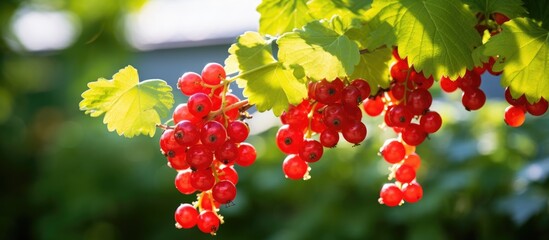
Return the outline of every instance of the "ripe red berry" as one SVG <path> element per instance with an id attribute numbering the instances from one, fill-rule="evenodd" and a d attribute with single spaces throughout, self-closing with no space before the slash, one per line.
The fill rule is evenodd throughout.
<path id="1" fill-rule="evenodd" d="M 393 126 L 400 127 L 404 127 L 408 125 L 411 121 L 414 116 L 413 115 L 408 109 L 408 108 L 403 105 L 396 105 L 389 110 L 387 114 L 390 122 Z"/>
<path id="2" fill-rule="evenodd" d="M 213 154 L 209 147 L 206 146 L 206 145 L 198 144 L 189 147 L 186 152 L 186 159 L 187 163 L 191 168 L 193 170 L 201 170 L 209 168 L 211 164 L 213 161 Z"/>
<path id="3" fill-rule="evenodd" d="M 175 124 L 176 124 L 183 120 L 187 120 L 195 124 L 197 124 L 201 122 L 201 118 L 199 118 L 195 116 L 189 112 L 188 105 L 185 103 L 183 103 L 178 105 L 175 109 L 173 113 L 173 119 Z"/>
<path id="4" fill-rule="evenodd" d="M 208 233 L 213 234 L 217 231 L 219 227 L 220 221 L 216 214 L 211 211 L 203 211 L 198 215 L 197 225 L 199 229 L 200 230 L 205 233 Z"/>
<path id="5" fill-rule="evenodd" d="M 381 97 L 377 97 L 373 98 L 367 98 L 363 103 L 363 107 L 365 111 L 368 115 L 373 117 L 378 116 L 383 112 L 384 108 L 384 104 Z"/>
<path id="6" fill-rule="evenodd" d="M 412 146 L 416 146 L 420 144 L 424 141 L 427 136 L 427 134 L 420 125 L 419 125 L 415 123 L 412 123 L 405 127 L 403 132 L 402 133 L 402 138 L 405 143 Z"/>
<path id="7" fill-rule="evenodd" d="M 239 147 L 238 148 L 238 156 L 235 160 L 236 164 L 245 167 L 252 165 L 255 162 L 257 155 L 255 148 L 252 145 L 248 143 L 241 143 Z"/>
<path id="8" fill-rule="evenodd" d="M 208 63 L 204 68 L 201 75 L 204 82 L 211 85 L 215 85 L 220 84 L 221 80 L 225 79 L 226 77 L 226 73 L 224 69 L 220 64 L 216 63 Z"/>
<path id="9" fill-rule="evenodd" d="M 191 122 L 187 120 L 182 120 L 176 124 L 174 131 L 174 136 L 176 141 L 180 144 L 184 146 L 188 146 L 196 144 L 198 142 L 200 134 L 199 129 Z"/>
<path id="10" fill-rule="evenodd" d="M 297 155 L 295 154 L 289 154 L 285 159 L 282 166 L 283 167 L 283 171 L 286 176 L 287 177 L 293 180 L 296 180 L 303 179 L 305 175 L 308 171 L 308 164 Z"/>
<path id="11" fill-rule="evenodd" d="M 323 116 L 324 116 L 323 121 L 327 128 L 329 128 L 337 131 L 341 131 L 346 122 L 347 118 L 346 117 L 346 112 L 343 106 L 338 104 L 333 104 L 335 105 L 329 105 L 324 109 Z"/>
<path id="12" fill-rule="evenodd" d="M 232 182 L 225 180 L 217 182 L 212 189 L 212 196 L 214 200 L 222 204 L 227 204 L 231 202 L 235 199 L 237 192 L 235 185 Z"/>
<path id="13" fill-rule="evenodd" d="M 458 85 L 458 87 L 464 91 L 471 89 L 476 89 L 480 87 L 481 83 L 481 79 L 480 75 L 473 71 L 467 70 L 465 75 L 464 76 L 457 79 Z"/>
<path id="14" fill-rule="evenodd" d="M 226 141 L 227 137 L 227 133 L 225 127 L 220 123 L 216 121 L 207 121 L 209 122 L 205 123 L 201 130 L 200 135 L 200 139 L 202 143 L 203 144 L 208 147 L 215 149 L 219 147 Z"/>
<path id="15" fill-rule="evenodd" d="M 350 85 L 355 87 L 360 91 L 361 95 L 361 99 L 365 99 L 369 97 L 371 93 L 371 88 L 368 82 L 362 79 L 356 79 L 352 81 Z"/>
<path id="16" fill-rule="evenodd" d="M 321 143 L 324 147 L 331 148 L 336 146 L 339 140 L 339 135 L 337 131 L 330 129 L 325 129 L 325 130 L 321 132 L 320 138 L 319 138 Z"/>
<path id="17" fill-rule="evenodd" d="M 362 142 L 366 137 L 367 133 L 367 129 L 365 125 L 362 122 L 358 121 L 353 121 L 346 124 L 345 124 L 342 130 L 342 134 L 345 140 L 349 142 L 349 143 L 358 144 Z"/>
<path id="18" fill-rule="evenodd" d="M 341 99 L 344 106 L 348 106 L 355 107 L 360 103 L 361 103 L 363 99 L 360 90 L 354 86 L 350 85 L 343 87 L 342 97 Z"/>
<path id="19" fill-rule="evenodd" d="M 527 103 L 526 106 L 528 113 L 529 113 L 534 116 L 540 116 L 546 113 L 548 109 L 548 103 L 542 96 L 539 101 L 533 104 Z"/>
<path id="20" fill-rule="evenodd" d="M 177 189 L 183 194 L 184 194 L 188 195 L 193 193 L 197 190 L 191 185 L 191 183 L 190 179 L 192 171 L 190 170 L 186 170 L 184 171 L 179 171 L 177 175 L 176 174 L 175 183 L 176 189 Z"/>
<path id="21" fill-rule="evenodd" d="M 462 103 L 466 110 L 470 111 L 479 109 L 485 104 L 486 100 L 486 96 L 482 90 L 477 88 L 478 89 L 468 89 L 463 92 L 462 97 Z"/>
<path id="22" fill-rule="evenodd" d="M 388 162 L 394 164 L 399 162 L 404 159 L 406 151 L 404 146 L 402 143 L 395 139 L 388 139 L 385 143 L 381 148 L 380 152 L 384 159 Z"/>
<path id="23" fill-rule="evenodd" d="M 403 191 L 403 198 L 406 202 L 410 203 L 414 203 L 418 201 L 422 198 L 423 194 L 423 191 L 422 186 L 415 182 L 413 182 L 404 187 L 402 191 Z"/>
<path id="24" fill-rule="evenodd" d="M 196 73 L 192 72 L 185 72 L 178 80 L 177 87 L 180 89 L 183 94 L 189 96 L 193 94 L 197 93 L 201 91 L 203 87 L 202 86 L 203 81 L 200 75 Z"/>
<path id="25" fill-rule="evenodd" d="M 203 169 L 192 172 L 190 178 L 191 185 L 196 189 L 200 191 L 205 191 L 209 190 L 214 186 L 215 182 L 215 178 L 212 173 L 211 169 L 207 168 L 209 169 Z"/>
<path id="26" fill-rule="evenodd" d="M 510 20 L 505 14 L 497 12 L 496 12 L 492 14 L 492 16 L 495 22 L 499 25 L 501 25 L 506 22 Z"/>
<path id="27" fill-rule="evenodd" d="M 512 97 L 509 87 L 506 87 L 504 94 L 506 101 L 511 105 L 522 107 L 526 106 L 528 102 L 527 101 L 525 95 L 523 94 L 518 98 L 516 99 Z"/>
<path id="28" fill-rule="evenodd" d="M 420 124 L 423 129 L 426 133 L 434 133 L 439 130 L 442 124 L 442 119 L 440 115 L 437 112 L 433 111 L 427 111 L 420 119 Z"/>
<path id="29" fill-rule="evenodd" d="M 421 164 L 421 160 L 420 156 L 416 153 L 412 153 L 406 156 L 403 164 L 406 165 L 408 165 L 412 167 L 417 171 L 419 168 Z"/>
<path id="30" fill-rule="evenodd" d="M 395 175 L 396 180 L 402 183 L 408 183 L 415 179 L 416 175 L 416 172 L 413 167 L 405 164 L 403 164 L 396 170 Z"/>
<path id="31" fill-rule="evenodd" d="M 232 182 L 235 186 L 238 182 L 239 178 L 238 174 L 234 168 L 233 166 L 222 166 L 217 173 L 217 175 L 220 181 L 225 180 Z"/>
<path id="32" fill-rule="evenodd" d="M 381 202 L 386 205 L 390 207 L 393 207 L 399 205 L 403 198 L 403 193 L 400 188 L 399 188 L 394 184 L 384 184 L 384 185 L 381 190 L 380 193 Z"/>
<path id="33" fill-rule="evenodd" d="M 506 124 L 512 127 L 518 127 L 522 125 L 524 123 L 525 119 L 525 111 L 523 108 L 511 105 L 512 106 L 509 106 L 505 109 L 504 120 Z"/>
<path id="34" fill-rule="evenodd" d="M 302 147 L 299 151 L 299 156 L 304 160 L 308 162 L 315 162 L 319 160 L 322 157 L 323 153 L 323 147 L 321 143 L 319 141 L 311 139 L 305 139 L 303 143 Z"/>
<path id="35" fill-rule="evenodd" d="M 391 76 L 395 81 L 400 82 L 405 82 L 408 76 L 409 67 L 406 61 L 398 61 L 393 65 L 391 67 L 390 72 Z"/>
<path id="36" fill-rule="evenodd" d="M 441 88 L 444 92 L 451 93 L 455 91 L 458 87 L 458 80 L 452 81 L 454 80 L 451 80 L 447 77 L 442 77 L 440 81 L 440 84 Z"/>
<path id="37" fill-rule="evenodd" d="M 279 149 L 286 154 L 297 153 L 301 147 L 303 142 L 303 132 L 288 125 L 284 125 L 279 128 L 276 137 L 276 142 Z"/>
<path id="38" fill-rule="evenodd" d="M 194 227 L 197 223 L 198 219 L 198 214 L 199 216 L 197 209 L 193 206 L 191 204 L 185 203 L 186 204 L 182 204 L 176 209 L 175 214 L 175 218 L 177 225 L 178 228 L 182 228 L 187 229 Z"/>
<path id="39" fill-rule="evenodd" d="M 216 160 L 226 165 L 229 165 L 233 163 L 238 156 L 239 152 L 238 147 L 235 142 L 229 141 L 225 141 L 220 147 L 215 150 L 215 156 Z"/>
<path id="40" fill-rule="evenodd" d="M 414 90 L 408 94 L 407 99 L 406 105 L 411 113 L 415 115 L 421 115 L 427 110 L 428 110 L 432 103 L 432 97 L 429 91 L 421 88 L 419 88 Z"/>
<path id="41" fill-rule="evenodd" d="M 246 140 L 249 134 L 249 128 L 247 124 L 241 121 L 233 121 L 228 124 L 227 129 L 227 134 L 230 140 L 236 143 L 238 143 L 242 142 Z"/>
<path id="42" fill-rule="evenodd" d="M 198 118 L 201 118 L 209 114 L 212 109 L 212 104 L 211 100 L 209 96 L 203 93 L 198 93 L 191 95 L 189 99 L 187 104 L 188 106 L 189 112 Z"/>
<path id="43" fill-rule="evenodd" d="M 337 78 L 331 82 L 326 81 L 328 80 L 323 80 L 317 83 L 315 87 L 315 91 L 314 95 L 315 95 L 317 101 L 324 104 L 332 104 L 341 99 L 342 94 L 344 86 L 343 82 L 339 79 Z"/>

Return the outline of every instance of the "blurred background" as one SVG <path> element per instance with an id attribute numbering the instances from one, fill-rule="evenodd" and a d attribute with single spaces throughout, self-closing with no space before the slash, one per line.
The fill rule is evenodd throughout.
<path id="1" fill-rule="evenodd" d="M 174 87 L 177 104 L 185 100 L 175 88 L 176 79 L 186 71 L 200 71 L 207 62 L 223 62 L 228 55 L 227 49 L 237 36 L 245 31 L 257 29 L 259 16 L 254 10 L 260 1 L 172 0 L 29 0 L 25 1 L 3 0 L 0 4 L 1 41 L 0 74 L 0 239 L 213 239 L 195 229 L 179 230 L 174 227 L 173 213 L 180 203 L 195 201 L 195 196 L 183 196 L 174 188 L 175 171 L 167 167 L 158 147 L 159 136 L 128 139 L 107 131 L 100 118 L 90 118 L 77 108 L 87 83 L 101 77 L 109 78 L 120 69 L 131 64 L 139 70 L 141 80 L 160 77 Z M 326 150 L 322 160 L 312 165 L 312 179 L 305 182 L 285 180 L 281 168 L 284 155 L 277 149 L 274 139 L 278 122 L 270 113 L 256 114 L 251 123 L 254 134 L 249 139 L 257 149 L 259 159 L 249 168 L 238 168 L 240 178 L 235 206 L 220 209 L 226 220 L 215 237 L 221 239 L 544 239 L 549 239 L 549 137 L 549 113 L 542 117 L 529 116 L 522 128 L 512 129 L 503 123 L 503 113 L 506 106 L 498 79 L 485 74 L 482 86 L 489 96 L 488 104 L 476 112 L 466 112 L 461 105 L 459 93 L 442 95 L 436 87 L 434 107 L 443 117 L 443 128 L 416 149 L 423 159 L 418 178 L 424 189 L 424 199 L 417 203 L 390 209 L 377 203 L 381 186 L 387 181 L 388 165 L 376 154 L 385 139 L 396 136 L 390 131 L 379 128 L 382 118 L 367 118 L 368 139 L 358 147 L 340 143 L 336 149 Z"/>

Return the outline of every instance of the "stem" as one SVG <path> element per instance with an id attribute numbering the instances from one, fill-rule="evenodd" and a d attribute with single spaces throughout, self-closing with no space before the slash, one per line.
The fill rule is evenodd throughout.
<path id="1" fill-rule="evenodd" d="M 312 106 L 311 109 L 311 110 L 308 115 L 308 124 L 307 129 L 306 138 L 311 138 L 312 134 L 312 132 L 311 125 L 315 110 L 316 106 L 318 102 L 315 101 Z"/>
<path id="2" fill-rule="evenodd" d="M 206 119 L 210 120 L 214 118 L 218 115 L 227 111 L 237 108 L 248 108 L 254 105 L 250 105 L 247 99 L 246 100 L 242 100 L 238 102 L 232 104 L 228 106 L 223 107 L 220 109 L 209 113 Z"/>

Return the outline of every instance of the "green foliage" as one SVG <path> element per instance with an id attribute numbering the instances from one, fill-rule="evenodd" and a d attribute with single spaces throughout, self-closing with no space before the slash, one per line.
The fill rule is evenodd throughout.
<path id="1" fill-rule="evenodd" d="M 499 0 L 465 0 L 464 2 L 469 5 L 473 12 L 480 12 L 485 15 L 489 15 L 493 13 L 501 13 L 512 19 L 513 18 L 524 16 L 527 12 L 523 6 L 523 2 L 520 0 L 507 0 L 503 1 Z"/>
<path id="2" fill-rule="evenodd" d="M 230 69 L 236 68 L 240 73 L 237 80 L 238 85 L 244 89 L 243 94 L 249 98 L 249 102 L 256 105 L 256 108 L 260 111 L 264 111 L 272 109 L 275 115 L 279 116 L 288 106 L 288 104 L 297 104 L 308 95 L 303 74 L 298 73 L 294 69 L 285 66 L 281 63 L 276 61 L 272 55 L 272 50 L 271 43 L 267 41 L 257 33 L 253 32 L 247 32 L 239 37 L 236 43 L 231 46 L 229 50 L 230 56 L 226 59 L 225 64 Z"/>
<path id="3" fill-rule="evenodd" d="M 314 19 L 309 13 L 309 9 L 307 8 L 306 1 L 300 0 L 265 0 L 257 7 L 257 11 L 261 14 L 259 32 L 263 34 L 278 35 L 282 34 L 282 33 L 291 31 L 295 28 L 299 28 L 305 25 Z"/>
<path id="4" fill-rule="evenodd" d="M 282 35 L 277 42 L 280 48 L 278 56 L 280 61 L 288 65 L 299 65 L 304 69 L 306 76 L 314 80 L 319 80 L 326 79 L 330 81 L 338 77 L 343 77 L 348 76 L 354 71 L 354 67 L 359 61 L 359 50 L 357 44 L 351 40 L 344 34 L 348 27 L 342 22 L 340 18 L 336 17 L 328 21 L 324 20 L 314 21 L 306 25 L 303 29 Z"/>
<path id="5" fill-rule="evenodd" d="M 529 102 L 537 102 L 542 97 L 549 100 L 549 31 L 541 27 L 536 23 L 529 19 L 525 18 L 517 18 L 508 22 L 503 25 L 503 31 L 499 34 L 491 38 L 486 44 L 483 53 L 486 56 L 492 56 L 499 55 L 500 59 L 494 66 L 494 71 L 499 71 L 503 70 L 501 81 L 502 85 L 511 87 L 511 94 L 516 98 L 525 93 Z"/>
<path id="6" fill-rule="evenodd" d="M 360 60 L 353 73 L 350 77 L 353 79 L 359 78 L 364 79 L 368 81 L 371 87 L 372 92 L 375 93 L 377 92 L 378 88 L 388 88 L 391 82 L 389 77 L 389 63 L 392 58 L 391 50 L 387 48 L 383 48 L 373 52 L 363 53 L 360 56 Z"/>
<path id="7" fill-rule="evenodd" d="M 454 0 L 443 1 L 437 0 L 429 0 L 421 1 L 411 0 L 395 1 L 374 1 L 368 14 L 371 18 L 371 24 L 373 24 L 373 34 L 378 37 L 382 36 L 386 38 L 383 43 L 389 47 L 394 45 L 398 46 L 399 55 L 403 58 L 407 57 L 409 64 L 414 66 L 417 71 L 422 71 L 427 76 L 433 75 L 436 80 L 444 76 L 454 79 L 465 74 L 466 69 L 472 69 L 474 65 L 471 53 L 474 48 L 481 45 L 481 40 L 478 34 L 474 29 L 475 17 L 465 8 L 461 2 Z M 385 37 L 392 33 L 395 37 Z M 375 34 L 379 30 L 382 34 Z"/>
<path id="8" fill-rule="evenodd" d="M 166 84 L 163 80 L 156 79 L 139 82 L 137 70 L 130 65 L 113 75 L 113 80 L 108 80 L 101 78 L 94 82 L 87 83 L 89 88 L 82 95 L 83 99 L 80 103 L 80 109 L 91 116 L 96 117 L 105 114 L 103 122 L 107 125 L 109 131 L 116 131 L 119 135 L 123 135 L 130 138 L 139 134 L 153 136 L 156 129 L 156 125 L 161 123 L 161 117 L 167 116 L 174 102 L 173 96 L 171 92 L 172 88 Z"/>

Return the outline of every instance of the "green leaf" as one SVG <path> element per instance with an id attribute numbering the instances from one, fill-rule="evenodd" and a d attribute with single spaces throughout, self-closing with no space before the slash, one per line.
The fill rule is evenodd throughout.
<path id="1" fill-rule="evenodd" d="M 418 71 L 422 71 L 426 76 L 433 75 L 438 81 L 443 75 L 454 79 L 465 74 L 466 69 L 472 69 L 474 65 L 472 54 L 473 49 L 481 45 L 481 38 L 475 30 L 476 19 L 471 13 L 459 0 L 425 0 L 421 1 L 413 0 L 390 0 L 382 1 L 373 1 L 372 9 L 367 12 L 366 16 L 369 20 L 373 30 L 370 34 L 378 41 L 388 46 L 397 45 L 401 57 L 408 57 L 408 62 Z"/>
<path id="2" fill-rule="evenodd" d="M 373 52 L 365 53 L 361 54 L 359 64 L 355 68 L 355 70 L 351 76 L 352 79 L 361 78 L 365 80 L 369 83 L 373 93 L 377 92 L 379 87 L 384 88 L 388 88 L 390 84 L 389 69 L 389 62 L 392 58 L 392 54 L 390 49 L 386 48 L 382 49 L 379 49 Z"/>
<path id="3" fill-rule="evenodd" d="M 322 0 L 312 0 L 307 3 L 311 15 L 316 19 L 321 19 L 330 20 L 333 16 L 338 16 L 344 21 L 349 23 L 353 21 L 353 19 L 361 18 L 362 13 L 370 7 L 371 1 L 363 0 L 334 0 L 330 1 Z"/>
<path id="4" fill-rule="evenodd" d="M 244 87 L 243 94 L 249 98 L 249 102 L 256 105 L 256 108 L 261 112 L 272 109 L 275 116 L 280 116 L 284 110 L 288 108 L 289 104 L 298 105 L 307 95 L 307 87 L 303 78 L 300 79 L 296 78 L 295 69 L 288 68 L 281 63 L 276 62 L 248 72 L 241 75 L 239 86 Z"/>
<path id="5" fill-rule="evenodd" d="M 502 25 L 503 29 L 501 33 L 491 38 L 486 44 L 483 53 L 486 56 L 494 56 L 499 55 L 502 60 L 495 63 L 493 67 L 495 71 L 503 71 L 501 78 L 502 85 L 510 88 L 512 96 L 518 98 L 523 92 L 530 103 L 537 102 L 542 97 L 549 100 L 549 31 L 541 27 L 531 19 L 525 18 L 516 18 Z"/>
<path id="6" fill-rule="evenodd" d="M 292 68 L 286 67 L 281 63 L 276 61 L 272 55 L 272 50 L 271 43 L 263 38 L 259 33 L 253 32 L 248 32 L 238 37 L 237 42 L 230 47 L 229 51 L 230 55 L 225 62 L 228 65 L 238 66 L 240 73 L 237 80 L 239 87 L 244 88 L 243 93 L 248 97 L 251 104 L 255 104 L 258 111 L 264 111 L 273 109 L 274 114 L 278 116 L 287 108 L 289 104 L 297 104 L 307 97 L 307 91 L 303 74 L 299 74 L 299 68 Z"/>
<path id="7" fill-rule="evenodd" d="M 304 0 L 264 0 L 257 8 L 257 10 L 260 14 L 259 32 L 263 34 L 278 35 L 283 33 L 292 31 L 295 28 L 300 28 L 314 19 L 309 14 L 309 10 Z"/>
<path id="8" fill-rule="evenodd" d="M 547 29 L 549 28 L 549 1 L 531 0 L 523 0 L 528 13 L 528 17 L 542 23 L 542 26 Z"/>
<path id="9" fill-rule="evenodd" d="M 306 75 L 314 80 L 326 79 L 330 81 L 338 77 L 343 77 L 348 76 L 354 71 L 354 67 L 359 61 L 359 50 L 357 44 L 351 40 L 344 34 L 348 26 L 337 17 L 330 21 L 322 20 L 312 22 L 306 25 L 303 29 L 282 35 L 277 42 L 279 46 L 278 58 L 283 63 L 289 65 L 298 65 L 303 67 Z"/>
<path id="10" fill-rule="evenodd" d="M 524 16 L 527 12 L 523 6 L 522 0 L 507 0 L 503 1 L 499 0 L 465 0 L 464 2 L 469 5 L 473 12 L 481 12 L 488 15 L 496 12 L 501 13 L 512 19 L 513 18 Z"/>
<path id="11" fill-rule="evenodd" d="M 101 77 L 97 81 L 88 83 L 89 89 L 82 94 L 83 99 L 79 105 L 80 109 L 91 116 L 96 117 L 105 114 L 103 121 L 106 124 L 109 131 L 116 131 L 119 135 L 123 135 L 130 138 L 139 134 L 154 136 L 156 125 L 161 123 L 161 117 L 167 116 L 174 103 L 174 99 L 171 93 L 172 89 L 164 80 L 154 79 L 139 82 L 137 70 L 131 66 L 128 66 L 114 75 L 112 80 L 107 80 Z"/>

